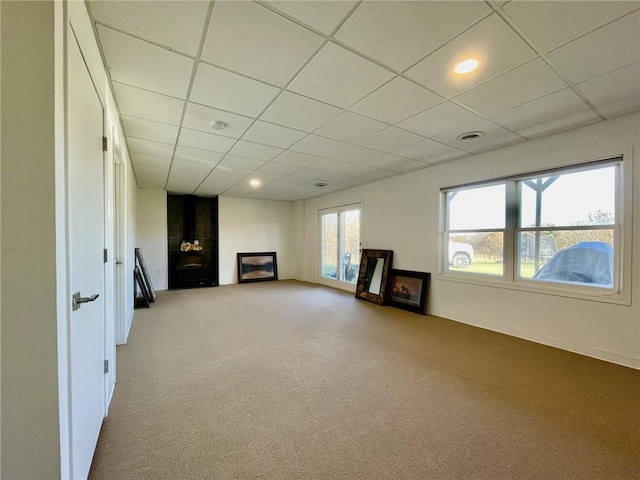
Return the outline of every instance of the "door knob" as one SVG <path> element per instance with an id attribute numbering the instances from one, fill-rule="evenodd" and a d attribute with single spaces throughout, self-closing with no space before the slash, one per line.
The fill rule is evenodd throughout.
<path id="1" fill-rule="evenodd" d="M 81 305 L 82 304 L 92 302 L 96 300 L 99 296 L 99 294 L 95 294 L 89 297 L 82 297 L 80 296 L 80 292 L 77 292 L 73 294 L 72 299 L 72 307 L 73 311 L 75 311 L 79 309 Z"/>

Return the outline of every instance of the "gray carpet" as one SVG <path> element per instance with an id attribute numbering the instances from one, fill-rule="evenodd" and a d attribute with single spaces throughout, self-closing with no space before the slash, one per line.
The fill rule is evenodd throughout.
<path id="1" fill-rule="evenodd" d="M 458 478 L 499 479 L 623 479 L 640 478 L 640 372 L 432 316 L 422 316 L 357 300 L 351 294 L 295 281 L 277 281 L 160 293 L 151 308 L 136 311 L 128 345 L 118 348 L 117 367 L 118 382 L 108 417 L 104 424 L 90 475 L 91 479 L 439 479 Z"/>

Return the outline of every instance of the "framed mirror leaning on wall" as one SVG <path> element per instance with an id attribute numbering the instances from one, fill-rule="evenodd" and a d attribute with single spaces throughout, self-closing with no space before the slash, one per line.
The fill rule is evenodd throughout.
<path id="1" fill-rule="evenodd" d="M 358 281 L 357 281 L 355 298 L 366 300 L 381 305 L 385 304 L 387 297 L 388 275 L 392 261 L 393 251 L 387 250 L 362 249 Z"/>

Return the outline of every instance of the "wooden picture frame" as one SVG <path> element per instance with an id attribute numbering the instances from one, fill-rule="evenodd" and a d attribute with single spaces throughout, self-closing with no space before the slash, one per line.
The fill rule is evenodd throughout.
<path id="1" fill-rule="evenodd" d="M 387 298 L 388 273 L 392 263 L 393 251 L 388 250 L 362 249 L 360 266 L 358 280 L 356 286 L 356 298 L 366 300 L 381 305 L 385 305 Z"/>
<path id="2" fill-rule="evenodd" d="M 149 308 L 150 306 L 150 295 L 148 291 L 141 272 L 140 268 L 137 266 L 134 267 L 134 308 L 142 308 L 140 307 Z M 140 291 L 141 295 L 138 295 L 138 288 Z"/>
<path id="3" fill-rule="evenodd" d="M 247 283 L 265 281 L 278 280 L 277 263 L 277 257 L 276 252 L 256 252 L 252 253 L 237 253 L 238 283 Z"/>
<path id="4" fill-rule="evenodd" d="M 136 246 L 135 250 L 135 254 L 136 262 L 140 269 L 145 286 L 149 297 L 148 297 L 150 302 L 155 302 L 156 298 L 156 294 L 149 274 L 140 248 Z"/>
<path id="5" fill-rule="evenodd" d="M 393 269 L 392 268 L 389 279 L 389 290 L 388 305 L 423 315 L 426 315 L 426 307 L 428 295 L 428 290 L 430 282 L 430 273 Z"/>

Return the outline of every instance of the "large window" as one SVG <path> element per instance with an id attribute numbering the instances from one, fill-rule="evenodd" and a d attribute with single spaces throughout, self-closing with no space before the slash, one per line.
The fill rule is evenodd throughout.
<path id="1" fill-rule="evenodd" d="M 361 238 L 361 204 L 355 204 L 319 211 L 320 229 L 320 270 L 319 281 L 324 284 L 339 288 L 355 291 L 355 285 L 358 277 L 360 260 Z"/>
<path id="2" fill-rule="evenodd" d="M 622 224 L 618 210 L 621 203 L 621 175 L 622 159 L 617 158 L 589 164 L 478 184 L 444 189 L 444 244 L 442 260 L 444 273 L 463 278 L 490 279 L 529 286 L 544 285 L 556 288 L 587 289 L 610 292 L 619 289 L 618 259 L 620 255 Z"/>

